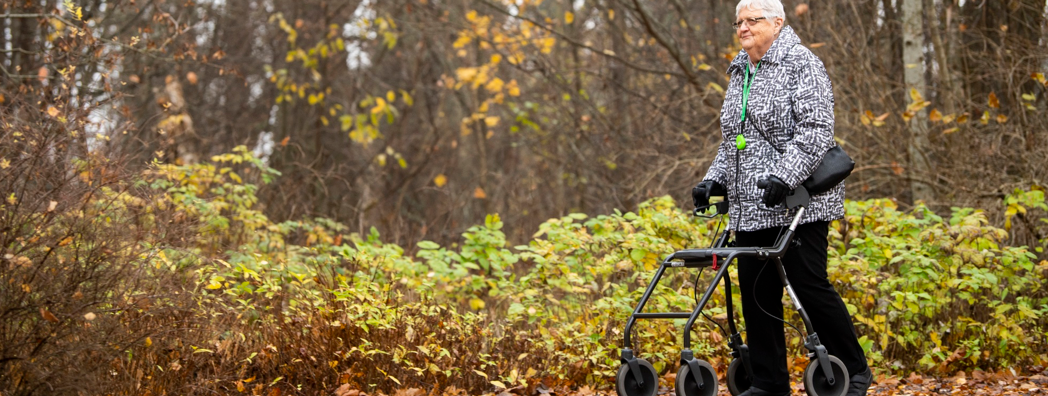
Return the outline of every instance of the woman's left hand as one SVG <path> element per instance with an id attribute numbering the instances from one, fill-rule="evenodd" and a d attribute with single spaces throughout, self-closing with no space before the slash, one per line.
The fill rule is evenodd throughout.
<path id="1" fill-rule="evenodd" d="M 790 189 L 782 180 L 775 176 L 770 176 L 766 179 L 767 183 L 764 189 L 764 193 L 762 199 L 765 205 L 770 208 L 775 206 L 782 202 Z"/>

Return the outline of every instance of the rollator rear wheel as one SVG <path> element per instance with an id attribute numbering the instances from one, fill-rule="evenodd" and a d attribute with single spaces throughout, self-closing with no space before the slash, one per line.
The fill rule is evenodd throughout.
<path id="1" fill-rule="evenodd" d="M 811 396 L 844 396 L 848 390 L 849 382 L 849 375 L 848 371 L 841 360 L 834 356 L 830 355 L 829 360 L 831 364 L 835 382 L 833 385 L 828 384 L 825 374 L 819 364 L 818 359 L 812 359 L 804 370 L 804 382 L 806 393 Z"/>
<path id="2" fill-rule="evenodd" d="M 751 388 L 751 378 L 744 365 L 742 359 L 737 358 L 732 360 L 728 368 L 727 377 L 728 388 L 731 395 L 736 396 Z"/>
<path id="3" fill-rule="evenodd" d="M 702 388 L 699 387 L 692 374 L 689 365 L 683 364 L 678 371 L 675 383 L 675 392 L 676 396 L 713 396 L 717 395 L 719 386 L 716 372 L 710 363 L 703 360 L 698 360 L 699 371 L 703 382 Z"/>
<path id="4" fill-rule="evenodd" d="M 637 359 L 637 361 L 644 384 L 638 384 L 635 375 L 630 370 L 629 364 L 623 364 L 618 371 L 616 378 L 616 388 L 618 396 L 656 396 L 658 389 L 658 377 L 655 369 L 650 363 L 643 359 Z"/>

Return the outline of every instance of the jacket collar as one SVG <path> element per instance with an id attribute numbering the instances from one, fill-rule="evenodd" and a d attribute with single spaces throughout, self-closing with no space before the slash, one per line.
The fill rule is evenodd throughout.
<path id="1" fill-rule="evenodd" d="M 800 39 L 794 31 L 791 26 L 785 26 L 781 31 L 769 49 L 762 58 L 760 62 L 767 63 L 773 63 L 777 64 L 781 62 L 791 50 L 793 46 L 800 44 Z M 749 56 L 745 50 L 740 50 L 729 66 L 727 73 L 732 74 L 736 68 L 742 70 L 750 61 Z"/>

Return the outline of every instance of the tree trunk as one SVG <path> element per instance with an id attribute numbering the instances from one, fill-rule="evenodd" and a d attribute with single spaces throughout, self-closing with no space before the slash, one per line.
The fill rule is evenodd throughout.
<path id="1" fill-rule="evenodd" d="M 949 33 L 948 29 L 942 27 L 939 23 L 939 17 L 933 0 L 923 0 L 924 6 L 924 14 L 928 23 L 928 32 L 934 48 L 935 62 L 937 65 L 937 72 L 935 76 L 936 94 L 937 103 L 941 104 L 947 113 L 951 113 L 955 112 L 954 99 L 956 97 L 951 76 L 951 69 L 949 59 L 949 50 L 946 46 L 942 36 Z"/>
<path id="2" fill-rule="evenodd" d="M 902 6 L 902 14 L 904 81 L 906 90 L 915 89 L 924 97 L 928 97 L 924 75 L 924 64 L 923 13 L 921 0 L 904 0 Z M 919 113 L 909 121 L 910 139 L 908 150 L 910 161 L 910 167 L 908 171 L 912 196 L 913 201 L 932 201 L 934 197 L 934 191 L 927 181 L 931 178 L 933 174 L 928 154 L 930 149 L 927 133 L 927 120 Z"/>

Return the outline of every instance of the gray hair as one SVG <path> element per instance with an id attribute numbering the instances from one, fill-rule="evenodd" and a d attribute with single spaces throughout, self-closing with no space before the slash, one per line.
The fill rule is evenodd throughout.
<path id="1" fill-rule="evenodd" d="M 743 8 L 752 8 L 761 11 L 764 17 L 771 19 L 775 17 L 785 19 L 785 13 L 784 8 L 780 0 L 741 0 L 736 7 L 736 19 Z"/>

